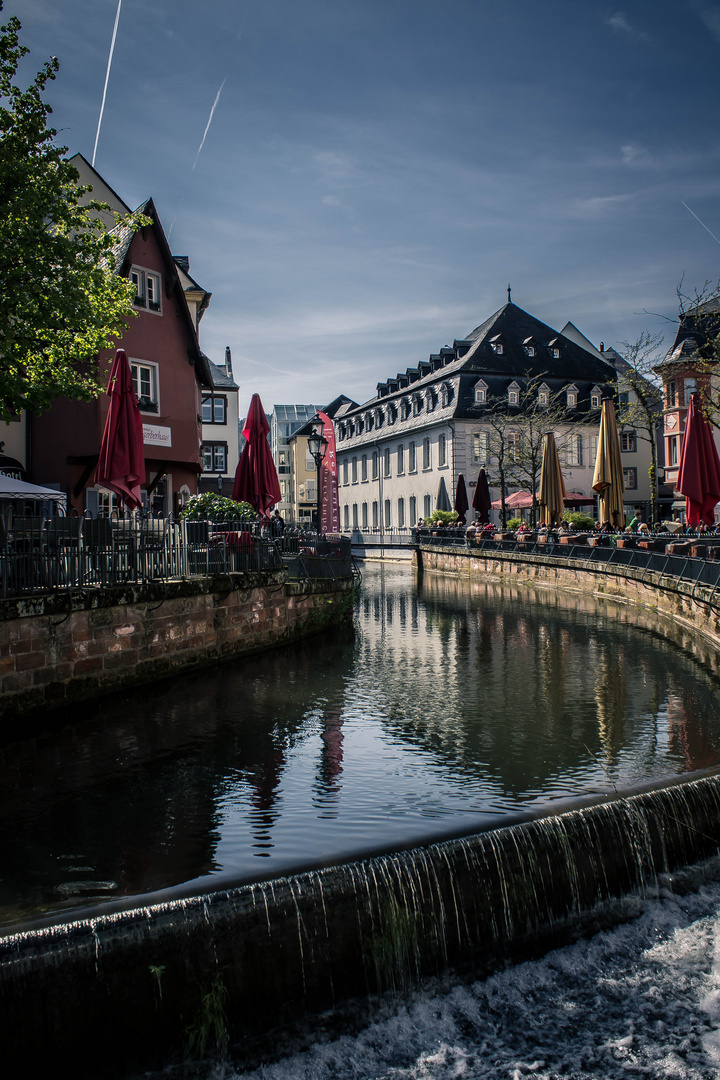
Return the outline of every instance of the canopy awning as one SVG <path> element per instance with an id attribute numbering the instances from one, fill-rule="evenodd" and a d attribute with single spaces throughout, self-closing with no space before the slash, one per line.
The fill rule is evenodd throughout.
<path id="1" fill-rule="evenodd" d="M 0 499 L 32 500 L 45 501 L 49 500 L 66 503 L 66 494 L 61 491 L 36 485 L 0 474 Z"/>

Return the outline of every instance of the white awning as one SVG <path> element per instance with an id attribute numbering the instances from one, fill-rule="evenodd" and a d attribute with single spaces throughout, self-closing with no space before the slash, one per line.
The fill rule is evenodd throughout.
<path id="1" fill-rule="evenodd" d="M 66 493 L 50 488 L 46 488 L 0 474 L 0 499 L 36 500 L 41 501 L 52 500 L 66 504 Z"/>

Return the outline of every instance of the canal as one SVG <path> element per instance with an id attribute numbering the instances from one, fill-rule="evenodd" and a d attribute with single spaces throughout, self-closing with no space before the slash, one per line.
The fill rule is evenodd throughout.
<path id="1" fill-rule="evenodd" d="M 720 723 L 717 679 L 674 644 L 623 619 L 612 605 L 577 610 L 577 600 L 557 594 L 519 594 L 490 583 L 427 575 L 417 581 L 407 564 L 366 565 L 352 633 L 302 642 L 290 648 L 126 692 L 46 718 L 41 725 L 19 729 L 0 746 L 1 923 L 7 930 L 46 916 L 68 918 L 79 909 L 148 903 L 161 896 L 188 895 L 496 827 L 588 799 L 720 764 Z"/>

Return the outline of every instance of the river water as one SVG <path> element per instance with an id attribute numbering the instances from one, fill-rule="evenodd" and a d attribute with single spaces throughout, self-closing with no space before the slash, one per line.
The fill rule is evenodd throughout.
<path id="1" fill-rule="evenodd" d="M 674 644 L 630 624 L 630 615 L 612 607 L 577 609 L 577 600 L 557 594 L 517 594 L 497 586 L 429 575 L 416 582 L 409 566 L 390 563 L 365 567 L 354 630 L 76 707 L 0 746 L 0 921 L 5 927 L 99 903 L 150 902 L 159 890 L 203 891 L 502 825 L 526 815 L 553 812 L 570 801 L 720 764 L 719 680 Z"/>

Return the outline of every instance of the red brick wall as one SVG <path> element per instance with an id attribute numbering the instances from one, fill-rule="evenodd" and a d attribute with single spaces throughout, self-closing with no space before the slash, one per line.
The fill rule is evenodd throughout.
<path id="1" fill-rule="evenodd" d="M 352 609 L 349 582 L 318 582 L 309 596 L 302 586 L 270 582 L 213 593 L 201 583 L 180 582 L 137 589 L 108 590 L 103 594 L 77 594 L 71 600 L 74 610 L 62 612 L 69 598 L 49 597 L 26 602 L 4 601 L 0 610 L 0 717 L 20 713 L 36 707 L 58 704 L 98 694 L 119 686 L 158 678 L 176 671 L 275 646 L 348 620 Z"/>

